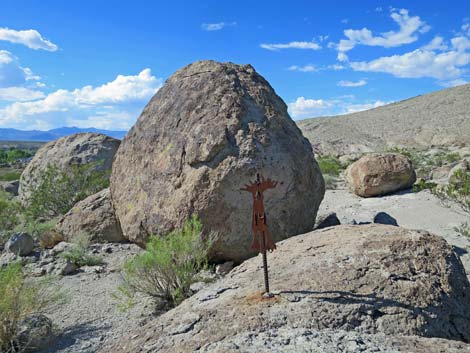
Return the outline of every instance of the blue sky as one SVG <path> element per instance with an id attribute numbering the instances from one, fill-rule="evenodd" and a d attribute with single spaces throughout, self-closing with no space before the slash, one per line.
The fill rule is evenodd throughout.
<path id="1" fill-rule="evenodd" d="M 288 105 L 293 119 L 341 114 L 365 109 L 470 81 L 470 1 L 294 1 L 284 2 L 264 1 L 140 1 L 76 1 L 41 1 L 1 0 L 0 5 L 0 126 L 24 129 L 48 129 L 63 126 L 93 127 L 122 130 L 133 125 L 146 103 L 174 71 L 196 60 L 208 59 L 252 64 L 271 84 Z"/>

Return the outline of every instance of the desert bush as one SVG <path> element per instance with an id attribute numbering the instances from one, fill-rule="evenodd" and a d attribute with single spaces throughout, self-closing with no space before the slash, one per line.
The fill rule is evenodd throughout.
<path id="1" fill-rule="evenodd" d="M 40 313 L 47 309 L 61 304 L 65 299 L 64 294 L 56 286 L 52 285 L 51 279 L 47 278 L 39 280 L 28 280 L 23 272 L 21 263 L 17 262 L 0 269 L 0 351 L 9 353 L 20 352 L 28 347 L 21 347 L 17 337 L 20 323 L 24 319 L 31 314 Z"/>
<path id="2" fill-rule="evenodd" d="M 0 181 L 12 181 L 19 180 L 21 175 L 21 172 L 17 170 L 9 170 L 11 171 L 7 171 L 1 174 L 0 175 Z"/>
<path id="3" fill-rule="evenodd" d="M 66 173 L 62 171 L 54 165 L 49 165 L 44 172 L 41 178 L 41 182 L 33 191 L 26 211 L 31 218 L 36 219 L 41 217 L 46 218 L 52 218 L 66 213 L 79 201 L 109 186 L 109 171 L 105 171 L 95 170 L 96 163 L 90 163 L 85 165 L 77 165 L 72 167 L 70 174 Z"/>
<path id="4" fill-rule="evenodd" d="M 22 221 L 20 225 L 16 229 L 17 232 L 25 232 L 31 235 L 34 239 L 39 240 L 54 229 L 57 223 L 58 219 L 45 220 L 41 219 L 34 219 L 23 214 L 22 215 Z"/>
<path id="5" fill-rule="evenodd" d="M 19 224 L 20 220 L 19 215 L 21 208 L 18 202 L 9 194 L 4 192 L 0 192 L 0 237 L 4 238 L 8 237 L 15 228 Z"/>
<path id="6" fill-rule="evenodd" d="M 437 184 L 433 182 L 430 182 L 424 179 L 419 179 L 413 186 L 412 188 L 413 192 L 419 192 L 423 190 L 427 190 L 434 191 L 437 186 Z"/>
<path id="7" fill-rule="evenodd" d="M 182 229 L 173 231 L 165 236 L 151 236 L 143 253 L 126 262 L 123 268 L 123 273 L 124 284 L 117 289 L 116 297 L 126 297 L 130 300 L 136 293 L 140 293 L 167 302 L 171 305 L 177 305 L 184 299 L 191 295 L 190 285 L 196 281 L 197 274 L 207 266 L 207 253 L 210 245 L 209 241 L 201 239 L 202 223 L 194 216 L 186 222 Z"/>
<path id="8" fill-rule="evenodd" d="M 447 196 L 448 197 L 460 203 L 465 209 L 470 211 L 470 173 L 463 170 L 458 170 L 452 175 L 454 176 L 453 181 L 446 186 L 444 190 Z"/>
<path id="9" fill-rule="evenodd" d="M 98 256 L 90 254 L 88 250 L 90 243 L 87 237 L 82 235 L 78 235 L 74 240 L 74 243 L 71 249 L 60 254 L 61 257 L 68 260 L 73 263 L 78 267 L 87 266 L 94 266 L 99 265 L 103 263 L 103 259 Z"/>
<path id="10" fill-rule="evenodd" d="M 326 155 L 324 156 L 318 156 L 316 159 L 323 175 L 327 175 L 338 176 L 343 169 L 343 168 L 338 158 L 337 158 L 333 156 Z"/>

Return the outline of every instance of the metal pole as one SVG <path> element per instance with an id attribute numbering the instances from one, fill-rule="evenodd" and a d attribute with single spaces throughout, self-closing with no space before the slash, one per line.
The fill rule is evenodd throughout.
<path id="1" fill-rule="evenodd" d="M 264 275 L 265 289 L 265 293 L 268 294 L 269 294 L 270 290 L 269 289 L 268 267 L 267 260 L 267 255 L 265 243 L 265 234 L 263 231 L 262 236 L 262 255 L 263 265 Z"/>

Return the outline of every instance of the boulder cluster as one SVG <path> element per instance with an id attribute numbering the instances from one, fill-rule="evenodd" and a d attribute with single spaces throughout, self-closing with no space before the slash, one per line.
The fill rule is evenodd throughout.
<path id="1" fill-rule="evenodd" d="M 151 100 L 123 141 L 96 133 L 74 134 L 44 145 L 25 169 L 19 182 L 3 183 L 0 189 L 18 196 L 23 206 L 28 204 L 49 165 L 70 176 L 75 166 L 89 165 L 110 175 L 108 187 L 77 202 L 40 241 L 44 249 L 38 250 L 37 239 L 24 232 L 14 234 L 4 245 L 0 266 L 20 260 L 33 276 L 88 274 L 113 278 L 125 260 L 125 254 L 136 255 L 152 235 L 162 236 L 181 227 L 190 216 L 196 215 L 203 223 L 203 235 L 211 240 L 210 261 L 217 265 L 213 272 L 191 286 L 193 296 L 164 314 L 139 325 L 144 327 L 99 345 L 103 352 L 266 352 L 270 351 L 387 352 L 460 352 L 470 340 L 470 284 L 459 256 L 444 239 L 429 232 L 402 228 L 391 215 L 376 209 L 367 220 L 343 218 L 332 211 L 317 214 L 325 193 L 325 181 L 310 144 L 288 114 L 286 105 L 269 84 L 252 66 L 201 60 L 174 73 Z M 376 197 L 411 188 L 418 178 L 410 158 L 401 153 L 371 153 L 357 158 L 341 157 L 338 163 L 349 165 L 343 174 L 355 200 L 377 201 L 363 198 Z M 258 173 L 278 182 L 276 188 L 264 192 L 269 231 L 279 248 L 269 256 L 272 297 L 262 297 L 260 260 L 251 248 L 252 197 L 240 189 L 255 179 Z M 72 251 L 78 238 L 84 239 L 93 253 L 105 258 L 111 254 L 112 262 L 81 267 L 63 255 Z M 39 332 L 35 336 L 45 338 L 37 346 L 47 345 L 52 323 L 42 315 L 23 323 L 28 332 Z M 459 170 L 470 171 L 468 159 L 431 171 L 431 178 L 452 177 Z"/>

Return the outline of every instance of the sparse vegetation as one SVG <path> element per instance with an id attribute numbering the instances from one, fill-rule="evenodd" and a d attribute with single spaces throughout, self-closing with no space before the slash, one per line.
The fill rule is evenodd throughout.
<path id="1" fill-rule="evenodd" d="M 323 175 L 339 176 L 340 172 L 344 169 L 340 162 L 338 158 L 328 155 L 324 155 L 326 156 L 318 156 L 316 159 Z"/>
<path id="2" fill-rule="evenodd" d="M 137 292 L 168 303 L 172 305 L 176 305 L 186 298 L 191 295 L 190 286 L 196 279 L 197 274 L 207 266 L 207 256 L 210 242 L 201 239 L 202 224 L 195 216 L 185 223 L 182 229 L 174 231 L 165 236 L 152 236 L 147 243 L 145 252 L 125 263 L 123 270 L 124 285 L 120 286 L 114 296 L 121 302 L 125 301 L 130 302 Z"/>
<path id="3" fill-rule="evenodd" d="M 10 234 L 20 222 L 20 218 L 19 215 L 21 208 L 18 202 L 14 200 L 12 196 L 4 192 L 0 192 L 0 238 L 7 238 Z"/>
<path id="4" fill-rule="evenodd" d="M 88 250 L 90 244 L 87 238 L 82 235 L 78 235 L 74 241 L 73 247 L 69 250 L 59 255 L 73 263 L 78 267 L 87 266 L 94 266 L 99 265 L 103 263 L 103 259 L 98 256 L 90 254 Z"/>
<path id="5" fill-rule="evenodd" d="M 434 191 L 437 186 L 437 184 L 433 182 L 428 181 L 424 179 L 419 179 L 413 186 L 412 190 L 414 191 L 412 192 L 419 192 L 423 190 L 427 190 Z"/>
<path id="6" fill-rule="evenodd" d="M 465 209 L 470 211 L 470 173 L 464 170 L 457 170 L 453 175 L 453 180 L 443 189 L 448 198 L 452 199 L 462 204 Z"/>
<path id="7" fill-rule="evenodd" d="M 0 174 L 0 181 L 12 181 L 19 180 L 21 175 L 21 171 L 17 170 L 8 170 L 1 173 Z"/>
<path id="8" fill-rule="evenodd" d="M 33 151 L 20 149 L 12 148 L 13 149 L 4 150 L 0 150 L 0 163 L 11 163 L 15 162 L 20 159 L 27 158 L 34 156 L 34 152 Z"/>
<path id="9" fill-rule="evenodd" d="M 62 292 L 52 285 L 49 278 L 34 281 L 27 279 L 19 262 L 12 263 L 3 268 L 0 268 L 0 351 L 8 353 L 21 352 L 27 347 L 21 346 L 22 342 L 18 341 L 18 333 L 20 322 L 29 315 L 42 312 L 44 310 L 60 304 L 64 301 L 65 297 Z"/>
<path id="10" fill-rule="evenodd" d="M 32 193 L 29 205 L 26 210 L 27 214 L 34 219 L 42 217 L 49 219 L 66 213 L 79 201 L 109 186 L 109 171 L 103 171 L 95 170 L 96 164 L 92 163 L 73 167 L 70 174 L 65 173 L 55 166 L 49 165 L 43 175 L 40 184 L 36 187 Z"/>
<path id="11" fill-rule="evenodd" d="M 466 237 L 470 239 L 470 224 L 467 222 L 463 223 L 460 226 L 454 227 L 454 230 L 460 235 Z"/>

